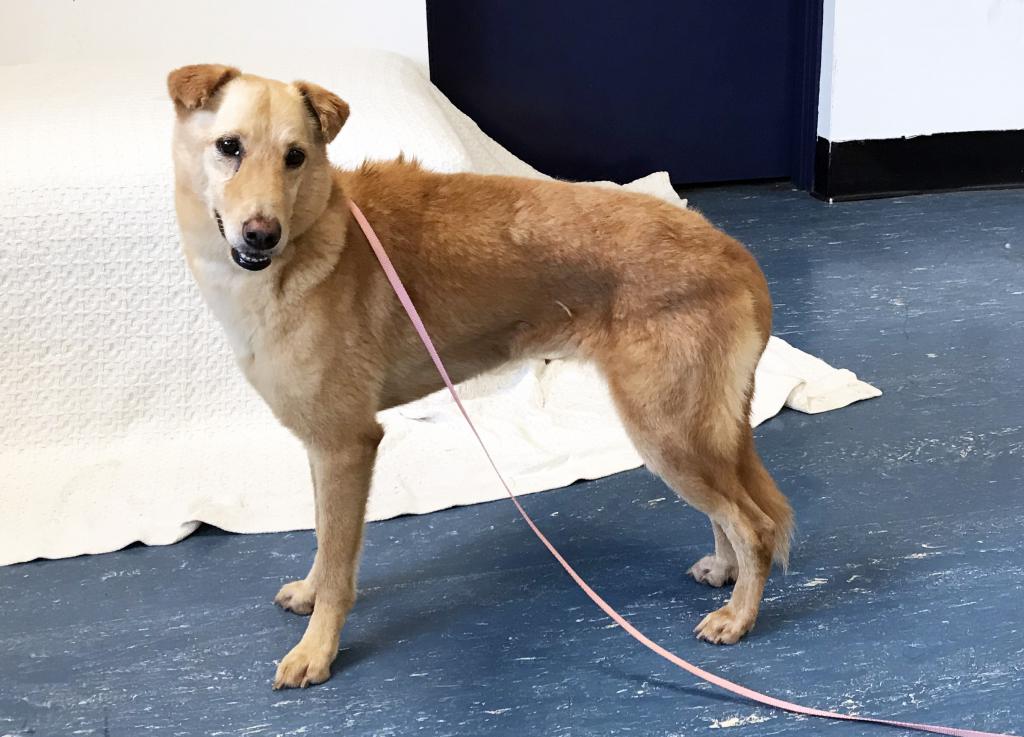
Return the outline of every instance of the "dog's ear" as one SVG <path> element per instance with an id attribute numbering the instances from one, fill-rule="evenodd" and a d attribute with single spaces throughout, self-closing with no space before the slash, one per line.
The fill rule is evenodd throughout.
<path id="1" fill-rule="evenodd" d="M 167 79 L 168 91 L 179 113 L 191 112 L 205 106 L 222 86 L 242 73 L 237 68 L 214 64 L 201 64 L 181 67 L 170 72 Z"/>
<path id="2" fill-rule="evenodd" d="M 319 125 L 325 143 L 329 143 L 336 137 L 349 115 L 349 105 L 339 97 L 318 85 L 298 80 L 294 85 L 302 95 L 306 105 Z"/>

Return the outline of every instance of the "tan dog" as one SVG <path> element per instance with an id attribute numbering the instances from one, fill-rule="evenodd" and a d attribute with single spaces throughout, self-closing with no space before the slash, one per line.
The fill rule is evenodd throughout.
<path id="1" fill-rule="evenodd" d="M 379 410 L 416 399 L 440 387 L 440 381 L 345 203 L 350 197 L 363 209 L 394 261 L 455 380 L 462 380 L 519 357 L 573 354 L 597 363 L 607 379 L 625 426 L 649 467 L 712 521 L 716 550 L 689 569 L 693 577 L 717 587 L 735 579 L 732 599 L 697 625 L 697 637 L 716 643 L 734 643 L 753 627 L 773 558 L 785 563 L 791 531 L 791 509 L 758 458 L 748 421 L 755 367 L 769 336 L 771 305 L 766 283 L 752 255 L 697 214 L 651 197 L 584 185 L 470 174 L 438 175 L 401 160 L 344 172 L 330 166 L 325 149 L 347 119 L 348 105 L 316 84 L 269 81 L 218 65 L 196 65 L 172 71 L 167 82 L 177 113 L 174 143 L 177 212 L 187 260 L 205 298 L 224 325 L 245 375 L 278 417 L 307 447 L 316 501 L 317 553 L 307 577 L 284 585 L 274 601 L 291 611 L 312 616 L 304 636 L 278 665 L 274 688 L 320 683 L 329 677 L 343 623 L 356 598 L 356 573 L 370 478 L 382 430 L 375 418 Z"/>

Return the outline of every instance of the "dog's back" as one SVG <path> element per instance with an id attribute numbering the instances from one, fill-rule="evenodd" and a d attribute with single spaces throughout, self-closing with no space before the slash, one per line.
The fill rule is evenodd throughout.
<path id="1" fill-rule="evenodd" d="M 437 322 L 441 342 L 462 342 L 481 330 L 504 329 L 516 321 L 524 335 L 518 346 L 525 352 L 553 350 L 559 338 L 568 338 L 588 355 L 611 331 L 673 311 L 713 315 L 733 301 L 751 301 L 758 331 L 766 341 L 770 330 L 770 300 L 764 276 L 747 250 L 694 212 L 649 196 L 592 185 L 475 174 L 437 174 L 402 159 L 391 162 L 373 162 L 355 171 L 338 173 L 343 190 L 366 211 L 411 289 L 420 293 L 424 314 L 443 311 Z"/>

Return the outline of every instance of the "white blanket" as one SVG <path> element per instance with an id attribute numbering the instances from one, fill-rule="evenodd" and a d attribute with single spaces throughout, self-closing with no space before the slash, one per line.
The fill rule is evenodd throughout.
<path id="1" fill-rule="evenodd" d="M 0 66 L 0 564 L 114 550 L 137 540 L 156 545 L 179 541 L 203 521 L 237 532 L 267 532 L 312 527 L 313 511 L 306 461 L 299 443 L 280 428 L 239 373 L 218 327 L 202 304 L 180 254 L 173 211 L 169 142 L 172 113 L 163 78 L 172 66 L 194 60 L 170 60 L 163 65 Z M 635 467 L 641 463 L 616 418 L 601 378 L 585 366 L 558 361 L 522 364 L 464 384 L 467 403 L 517 491 L 534 492 Z M 344 167 L 405 152 L 435 170 L 543 176 L 492 141 L 443 97 L 412 63 L 392 54 L 352 50 L 321 60 L 243 66 L 251 71 L 284 78 L 308 77 L 350 101 L 353 116 L 331 148 L 332 159 Z M 386 435 L 373 485 L 369 516 L 376 520 L 498 498 L 501 493 L 444 396 L 435 395 L 382 414 Z M 785 403 L 808 412 L 833 409 L 880 392 L 774 338 L 758 369 L 754 425 L 777 412 Z M 678 200 L 663 172 L 634 183 L 631 188 Z"/>

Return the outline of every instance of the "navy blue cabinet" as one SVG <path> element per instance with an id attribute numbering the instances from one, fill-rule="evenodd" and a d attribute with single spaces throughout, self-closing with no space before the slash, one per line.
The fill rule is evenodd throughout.
<path id="1" fill-rule="evenodd" d="M 478 122 L 485 132 L 542 171 L 563 178 L 625 181 L 659 169 L 668 169 L 675 184 L 786 177 L 808 187 L 815 136 L 821 0 L 641 0 L 614 2 L 609 0 L 427 0 L 428 38 L 432 80 L 454 103 Z"/>

